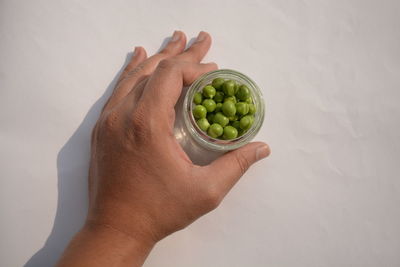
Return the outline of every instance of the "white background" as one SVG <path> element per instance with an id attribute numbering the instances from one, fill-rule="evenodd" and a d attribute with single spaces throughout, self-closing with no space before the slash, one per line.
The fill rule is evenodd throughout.
<path id="1" fill-rule="evenodd" d="M 266 121 L 256 139 L 267 141 L 273 152 L 270 158 L 256 164 L 241 180 L 217 210 L 200 219 L 188 228 L 169 237 L 158 244 L 146 262 L 145 267 L 234 267 L 249 266 L 253 267 L 372 266 L 400 266 L 400 159 L 400 2 L 396 0 L 367 0 L 191 1 L 186 0 L 164 1 L 66 1 L 40 0 L 34 1 L 0 0 L 0 266 L 51 266 L 59 255 L 72 235 L 81 226 L 86 210 L 86 181 L 90 132 L 120 70 L 133 46 L 142 45 L 152 55 L 175 29 L 182 29 L 191 39 L 201 30 L 209 31 L 213 37 L 213 45 L 205 61 L 216 61 L 220 67 L 236 69 L 252 77 L 263 90 L 267 106 Z"/>

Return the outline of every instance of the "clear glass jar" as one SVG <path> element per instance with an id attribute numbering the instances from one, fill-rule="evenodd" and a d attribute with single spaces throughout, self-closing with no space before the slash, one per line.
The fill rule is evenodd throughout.
<path id="1" fill-rule="evenodd" d="M 261 91 L 254 81 L 247 76 L 237 71 L 228 69 L 222 69 L 209 72 L 198 78 L 189 88 L 185 88 L 182 92 L 181 97 L 175 107 L 176 111 L 175 127 L 174 132 L 176 138 L 193 162 L 197 164 L 207 164 L 220 155 L 228 151 L 236 149 L 246 144 L 252 140 L 261 128 L 264 120 L 264 102 Z M 212 80 L 218 77 L 236 81 L 241 84 L 245 84 L 250 90 L 256 110 L 254 121 L 251 127 L 243 135 L 231 140 L 223 140 L 210 137 L 197 126 L 195 118 L 193 116 L 192 109 L 194 106 L 193 101 L 193 97 L 195 93 L 202 90 L 204 86 L 211 84 Z"/>

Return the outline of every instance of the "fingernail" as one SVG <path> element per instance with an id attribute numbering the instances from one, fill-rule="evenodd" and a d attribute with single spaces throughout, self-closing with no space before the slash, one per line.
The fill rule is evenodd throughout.
<path id="1" fill-rule="evenodd" d="M 180 33 L 178 31 L 174 31 L 173 35 L 172 36 L 171 42 L 175 42 L 179 40 L 180 38 Z"/>
<path id="2" fill-rule="evenodd" d="M 138 47 L 136 45 L 134 48 L 133 54 L 135 55 L 137 53 Z"/>
<path id="3" fill-rule="evenodd" d="M 196 39 L 196 42 L 200 42 L 204 40 L 206 38 L 207 34 L 204 32 L 200 32 Z"/>
<path id="4" fill-rule="evenodd" d="M 269 147 L 266 145 L 261 145 L 261 146 L 257 148 L 256 153 L 256 159 L 257 161 L 264 158 L 268 156 L 270 152 Z"/>

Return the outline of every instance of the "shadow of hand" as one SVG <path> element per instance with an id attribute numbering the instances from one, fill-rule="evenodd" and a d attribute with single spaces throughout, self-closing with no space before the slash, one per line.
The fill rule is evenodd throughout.
<path id="1" fill-rule="evenodd" d="M 58 203 L 53 228 L 44 246 L 31 257 L 25 265 L 25 267 L 36 267 L 53 266 L 61 255 L 72 237 L 82 226 L 85 220 L 88 204 L 88 183 L 87 179 L 89 166 L 90 152 L 90 145 L 91 131 L 99 116 L 100 112 L 112 91 L 119 77 L 125 66 L 130 60 L 132 53 L 128 53 L 124 64 L 104 93 L 89 110 L 84 119 L 78 128 L 61 149 L 57 157 L 58 187 Z"/>

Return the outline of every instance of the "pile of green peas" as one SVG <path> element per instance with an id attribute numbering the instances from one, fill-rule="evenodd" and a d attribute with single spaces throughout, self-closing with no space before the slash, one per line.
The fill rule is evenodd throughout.
<path id="1" fill-rule="evenodd" d="M 205 86 L 201 91 L 195 93 L 193 99 L 194 107 L 192 112 L 197 124 L 199 128 L 213 138 L 228 140 L 234 139 L 244 134 L 250 128 L 254 121 L 254 115 L 256 111 L 250 89 L 244 84 L 240 84 L 236 81 L 222 78 L 215 78 L 212 83 Z"/>

